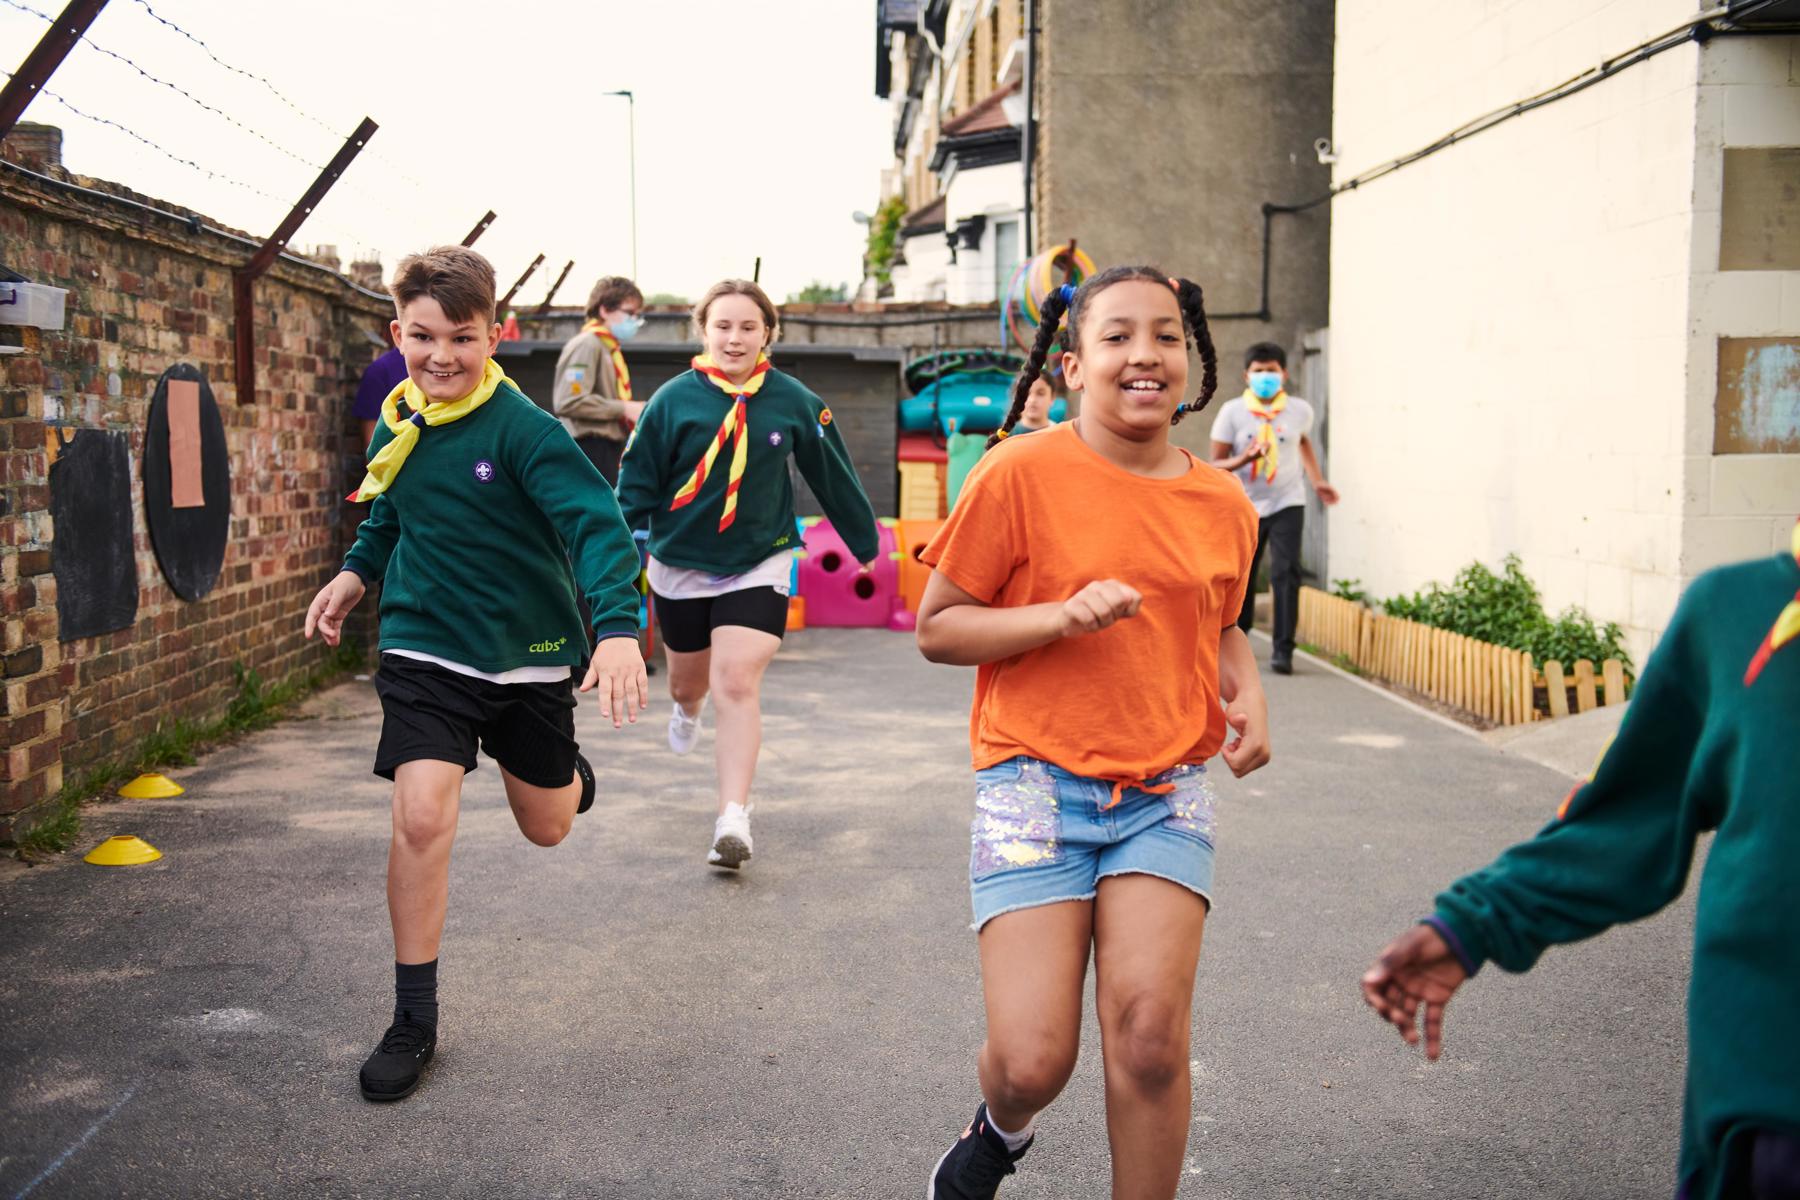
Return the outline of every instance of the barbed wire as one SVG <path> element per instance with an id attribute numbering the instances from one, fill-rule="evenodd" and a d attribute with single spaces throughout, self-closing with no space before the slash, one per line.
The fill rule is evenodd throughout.
<path id="1" fill-rule="evenodd" d="M 198 37 L 180 25 L 156 12 L 146 0 L 135 0 L 153 19 L 192 42 L 217 64 L 227 70 L 261 84 L 287 107 L 315 125 L 341 138 L 342 132 L 301 107 L 283 93 L 267 78 L 229 63 L 219 57 Z M 422 190 L 429 190 L 425 184 L 378 151 L 369 149 L 371 156 L 412 185 Z"/>
<path id="2" fill-rule="evenodd" d="M 267 78 L 224 61 L 212 52 L 205 42 L 181 26 L 157 13 L 146 0 L 135 0 L 152 18 L 195 44 L 218 65 L 234 73 L 259 83 L 291 110 L 328 132 L 342 135 L 327 123 L 303 109 L 278 89 Z"/>
<path id="3" fill-rule="evenodd" d="M 262 189 L 206 167 L 190 159 L 184 158 L 158 143 L 119 122 L 84 111 L 59 94 L 42 87 L 37 93 L 57 102 L 74 114 L 87 120 L 114 128 L 177 163 L 195 170 L 211 178 L 248 191 L 277 203 L 282 203 L 281 199 Z M 10 80 L 14 77 L 12 72 L 0 68 L 0 73 Z"/>
<path id="4" fill-rule="evenodd" d="M 179 94 L 201 108 L 217 116 L 261 141 L 273 149 L 293 160 L 316 170 L 322 169 L 321 164 L 313 162 L 290 150 L 221 109 L 202 100 L 179 85 L 155 75 L 133 60 L 97 43 L 84 34 L 80 40 L 99 53 L 125 64 L 144 78 Z M 0 0 L 8 6 L 54 24 L 56 18 L 17 0 Z"/>

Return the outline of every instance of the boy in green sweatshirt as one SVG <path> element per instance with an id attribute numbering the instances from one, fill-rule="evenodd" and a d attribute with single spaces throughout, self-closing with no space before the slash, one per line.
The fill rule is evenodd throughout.
<path id="1" fill-rule="evenodd" d="M 1683 1200 L 1800 1197 L 1800 923 L 1796 922 L 1791 880 L 1800 856 L 1800 641 L 1800 530 L 1796 525 L 1791 553 L 1710 571 L 1693 582 L 1644 672 L 1617 736 L 1592 778 L 1571 792 L 1550 825 L 1438 896 L 1435 913 L 1392 942 L 1361 980 L 1366 1000 L 1413 1045 L 1422 1007 L 1426 1057 L 1440 1053 L 1443 1009 L 1458 987 L 1490 960 L 1507 971 L 1525 972 L 1550 945 L 1577 941 L 1662 909 L 1683 891 L 1699 834 L 1714 831 L 1699 890 L 1689 1008 L 1689 1055 L 1677 1194 Z"/>
<path id="2" fill-rule="evenodd" d="M 345 616 L 372 582 L 381 582 L 379 692 L 385 717 L 373 770 L 395 783 L 387 891 L 396 952 L 396 998 L 392 1023 L 360 1071 L 361 1094 L 373 1102 L 411 1095 L 435 1050 L 438 1011 L 436 968 L 447 903 L 448 869 L 464 773 L 475 768 L 477 746 L 497 761 L 514 818 L 529 841 L 553 847 L 594 799 L 595 779 L 574 738 L 574 671 L 586 667 L 581 691 L 596 689 L 602 714 L 618 728 L 648 702 L 645 668 L 636 643 L 638 557 L 611 490 L 560 423 L 519 392 L 491 358 L 498 340 L 492 267 L 474 251 L 449 245 L 403 259 L 391 287 L 398 313 L 391 329 L 409 376 L 388 395 L 369 453 L 368 473 L 353 500 L 374 502 L 340 573 L 313 599 L 304 628 L 336 646 Z M 597 647 L 588 658 L 570 562 L 591 609 Z"/>
<path id="3" fill-rule="evenodd" d="M 850 551 L 866 566 L 879 553 L 879 529 L 829 408 L 799 381 L 773 368 L 766 353 L 778 329 L 778 313 L 766 294 L 753 281 L 727 280 L 713 286 L 693 310 L 704 351 L 687 371 L 660 387 L 645 410 L 621 467 L 619 498 L 628 525 L 649 535 L 648 578 L 668 660 L 672 699 L 668 741 L 675 753 L 688 754 L 698 741 L 702 705 L 710 693 L 715 703 L 719 803 L 708 863 L 735 870 L 752 856 L 749 792 L 761 743 L 760 681 L 785 632 L 795 524 L 788 460 L 791 456 Z"/>

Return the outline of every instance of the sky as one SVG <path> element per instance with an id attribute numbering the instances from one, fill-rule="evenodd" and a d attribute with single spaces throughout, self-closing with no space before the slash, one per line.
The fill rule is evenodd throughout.
<path id="1" fill-rule="evenodd" d="M 576 261 L 556 300 L 579 305 L 598 276 L 633 273 L 628 103 L 606 91 L 631 90 L 636 124 L 637 279 L 644 292 L 696 296 L 719 277 L 748 276 L 760 255 L 763 282 L 778 302 L 811 281 L 857 284 L 865 230 L 851 215 L 877 206 L 880 170 L 891 162 L 891 109 L 873 95 L 873 5 L 845 0 L 642 0 L 628 5 L 607 0 L 311 0 L 298 6 L 261 0 L 111 0 L 46 87 L 73 107 L 132 133 L 78 115 L 48 94 L 35 98 L 22 119 L 62 127 L 64 166 L 181 205 L 258 236 L 270 233 L 366 114 L 381 128 L 293 240 L 298 247 L 335 243 L 345 259 L 373 249 L 388 269 L 406 251 L 461 239 L 488 208 L 499 216 L 475 246 L 492 260 L 503 292 L 539 251 L 547 260 L 519 294 L 521 303 L 538 304 L 566 260 Z M 65 0 L 0 0 L 0 67 L 13 71 L 46 29 Z M 193 95 L 188 99 L 100 50 L 105 49 Z"/>

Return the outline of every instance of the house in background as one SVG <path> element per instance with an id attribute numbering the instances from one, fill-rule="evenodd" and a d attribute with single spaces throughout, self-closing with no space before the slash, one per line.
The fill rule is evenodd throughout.
<path id="1" fill-rule="evenodd" d="M 1518 552 L 1553 613 L 1571 602 L 1625 627 L 1639 662 L 1669 619 L 1684 585 L 1708 567 L 1786 549 L 1800 505 L 1800 25 L 1800 3 L 1730 5 L 1746 18 L 1703 20 L 1693 0 L 1523 0 L 1489 5 L 1343 0 L 1338 6 L 1334 132 L 1337 185 L 1427 145 L 1468 119 L 1541 93 L 1613 59 L 1615 73 L 1342 193 L 1332 202 L 1330 329 L 1331 473 L 1345 500 L 1331 515 L 1330 577 L 1357 577 L 1371 594 L 1383 597 L 1449 578 L 1463 564 Z"/>
<path id="2" fill-rule="evenodd" d="M 1330 179 L 1313 146 L 1331 132 L 1333 0 L 1272 0 L 1254 5 L 1146 4 L 1128 0 L 877 0 L 876 92 L 894 104 L 894 164 L 883 174 L 883 201 L 898 196 L 904 209 L 891 300 L 992 303 L 1022 259 L 1074 238 L 1101 266 L 1148 261 L 1196 280 L 1206 289 L 1224 369 L 1221 392 L 1234 394 L 1243 349 L 1255 341 L 1279 340 L 1299 354 L 1302 337 L 1326 323 L 1330 208 L 1324 204 L 1299 213 L 1265 214 L 1264 205 L 1289 206 L 1324 194 Z M 1211 424 L 1202 418 L 1178 427 L 1177 441 L 1203 447 Z"/>

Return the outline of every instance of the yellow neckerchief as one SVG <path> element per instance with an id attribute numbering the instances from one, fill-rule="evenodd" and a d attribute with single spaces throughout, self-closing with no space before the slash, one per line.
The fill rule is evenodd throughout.
<path id="1" fill-rule="evenodd" d="M 1266 404 L 1246 388 L 1243 397 L 1248 412 L 1259 421 L 1255 437 L 1255 444 L 1268 447 L 1263 455 L 1251 463 L 1252 482 L 1260 475 L 1268 482 L 1272 482 L 1277 472 L 1279 459 L 1279 445 L 1273 426 L 1273 419 L 1285 410 L 1288 398 L 1284 389 Z"/>
<path id="2" fill-rule="evenodd" d="M 365 478 L 349 499 L 353 502 L 371 501 L 391 486 L 418 440 L 424 427 L 443 425 L 461 419 L 488 401 L 501 383 L 512 383 L 492 358 L 486 361 L 481 382 L 470 393 L 452 402 L 432 403 L 410 378 L 395 387 L 383 401 L 380 417 L 394 436 L 368 464 Z M 400 417 L 398 405 L 403 398 L 411 411 L 407 417 Z"/>
<path id="3" fill-rule="evenodd" d="M 1754 656 L 1744 677 L 1744 684 L 1747 688 L 1753 683 L 1774 653 L 1784 645 L 1800 636 L 1800 591 L 1797 591 L 1794 599 L 1783 608 Z M 1791 540 L 1791 549 L 1797 564 L 1800 564 L 1800 522 L 1797 522 Z"/>
<path id="4" fill-rule="evenodd" d="M 629 402 L 633 399 L 629 373 L 619 340 L 602 320 L 590 319 L 583 326 L 581 332 L 595 334 L 608 352 L 617 378 L 619 400 Z"/>
<path id="5" fill-rule="evenodd" d="M 747 461 L 746 433 L 747 429 L 746 400 L 760 390 L 771 367 L 766 352 L 760 352 L 751 373 L 743 384 L 733 383 L 707 354 L 692 358 L 693 369 L 727 394 L 734 401 L 718 431 L 686 483 L 679 489 L 670 505 L 670 512 L 683 507 L 696 498 L 720 451 L 728 440 L 733 444 L 724 508 L 718 528 L 721 533 L 731 526 L 735 520 L 737 497 Z"/>

